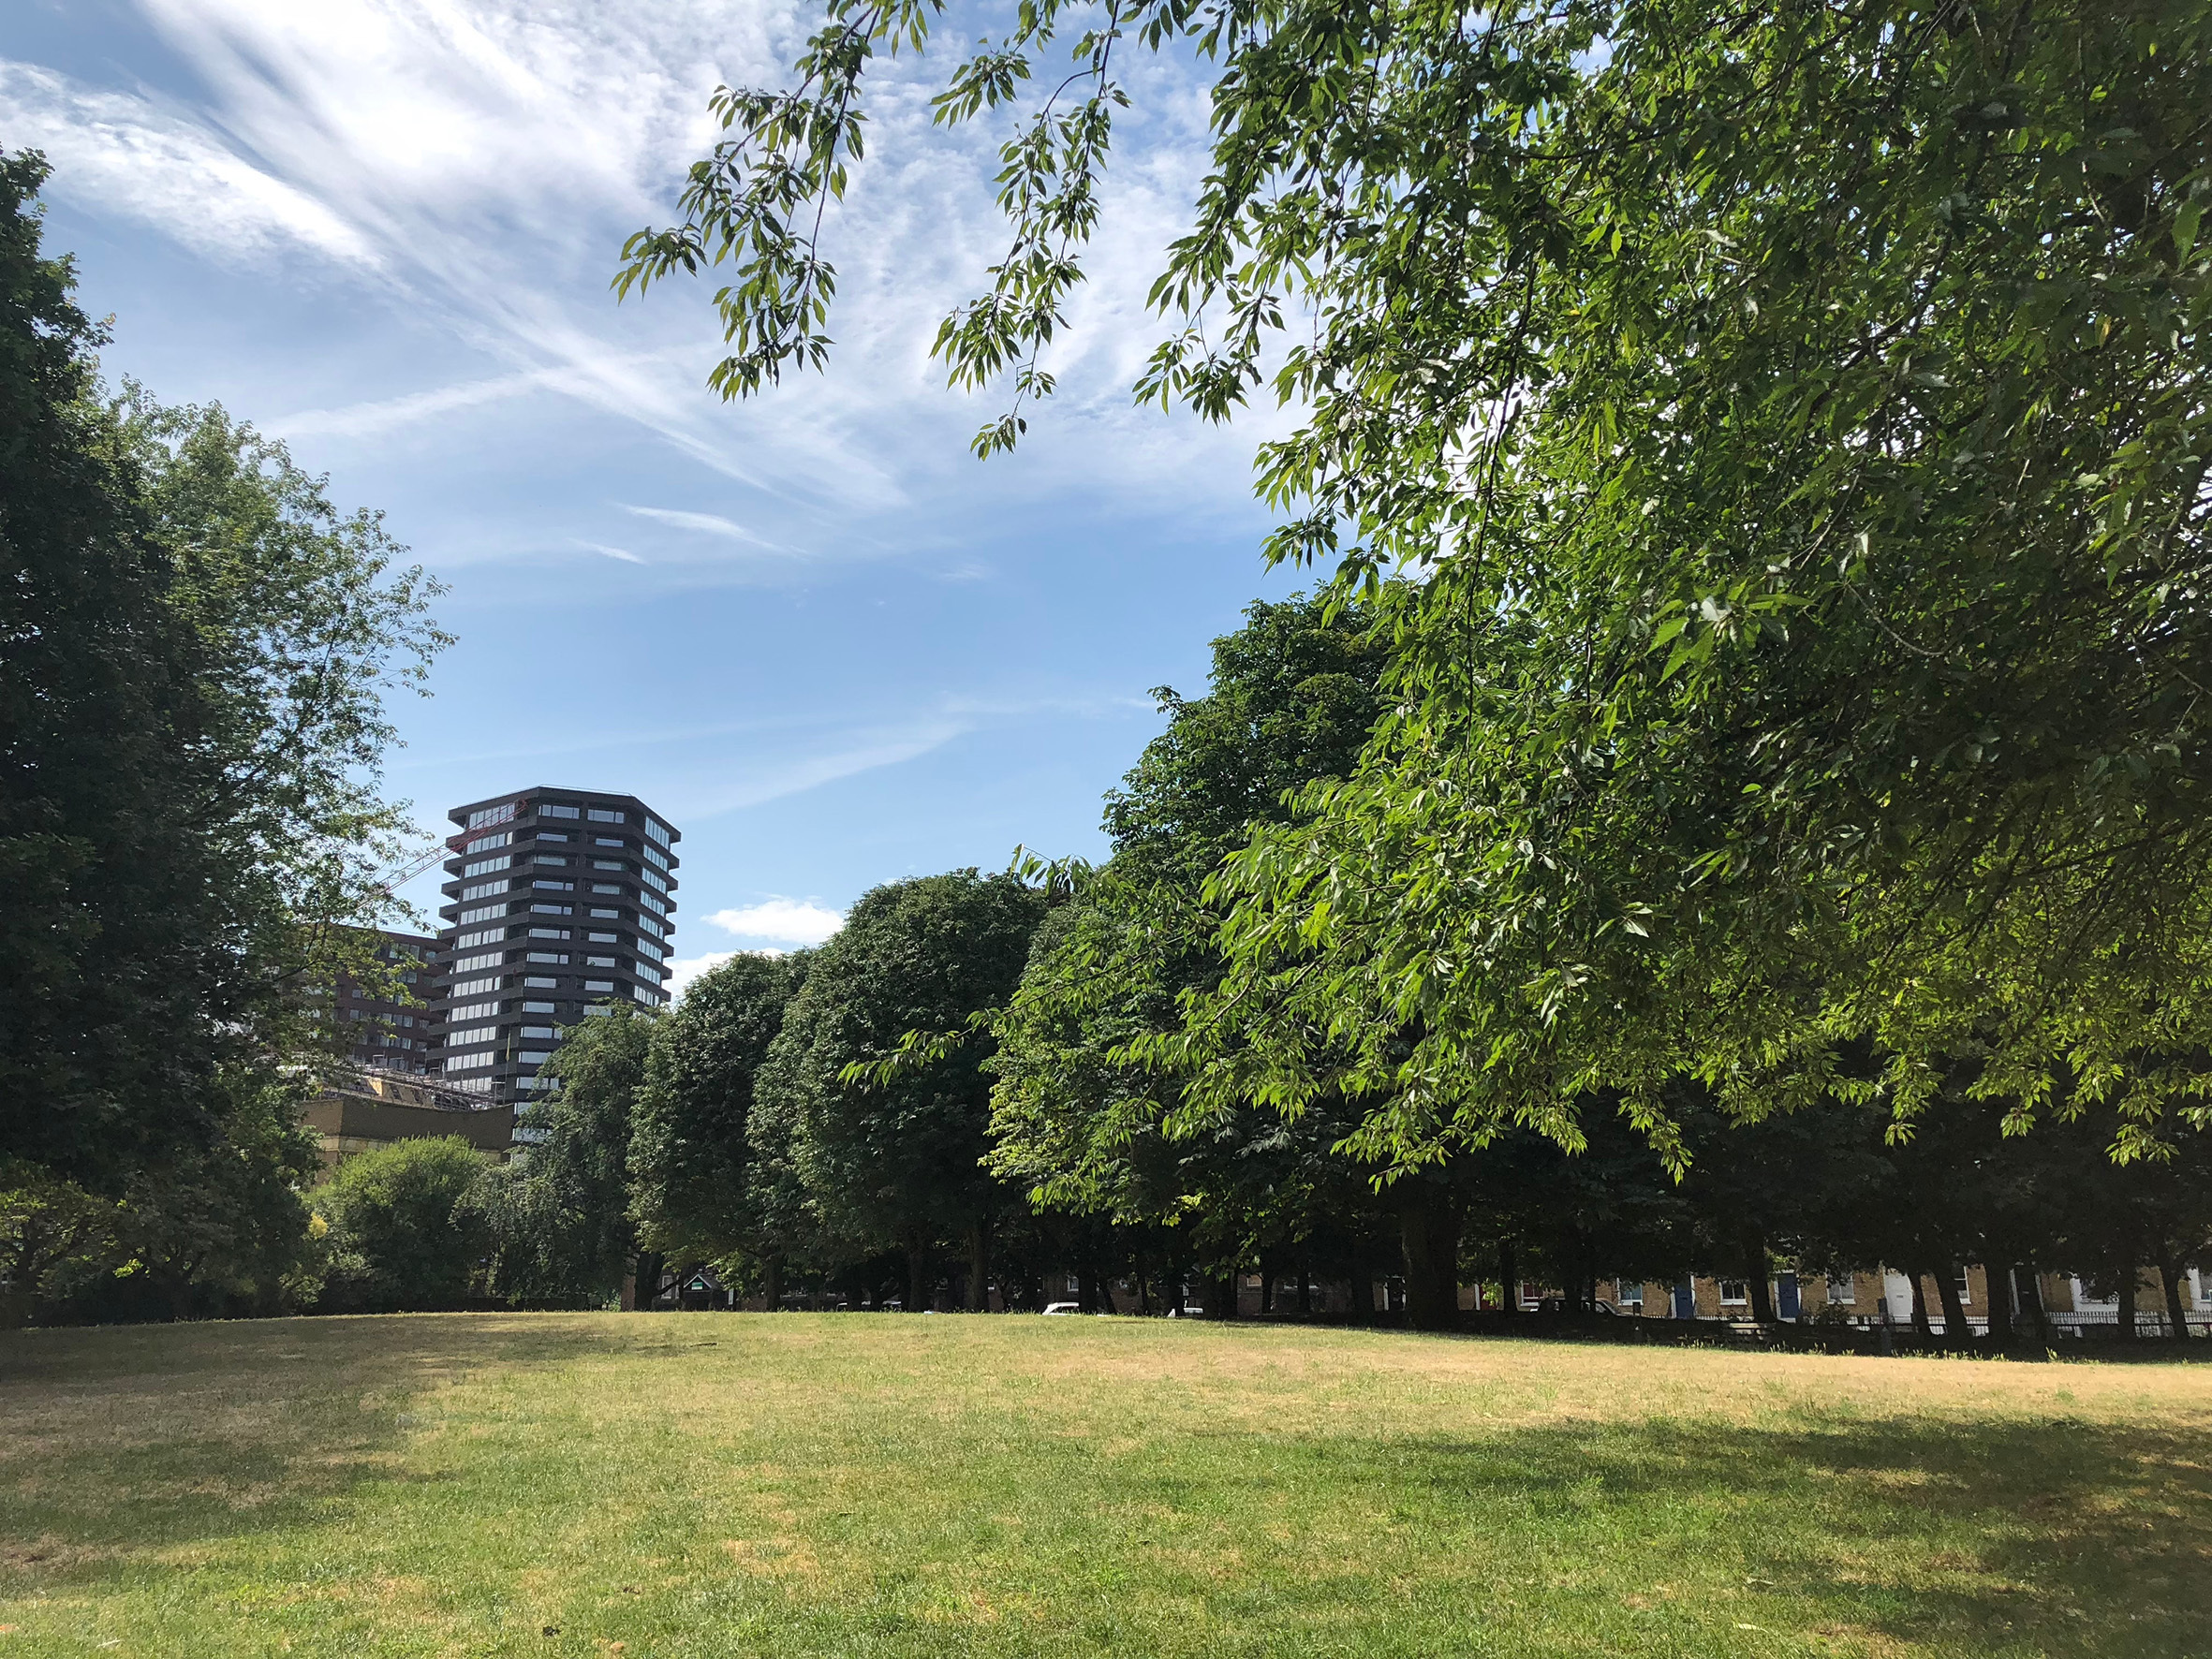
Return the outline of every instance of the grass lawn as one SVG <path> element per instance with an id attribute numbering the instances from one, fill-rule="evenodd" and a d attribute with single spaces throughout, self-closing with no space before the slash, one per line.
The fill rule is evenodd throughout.
<path id="1" fill-rule="evenodd" d="M 1896 1360 L 1611 1348 L 1158 1321 L 847 1314 L 423 1315 L 0 1335 L 0 1659 L 24 1655 L 2212 1655 L 2212 1367 Z"/>

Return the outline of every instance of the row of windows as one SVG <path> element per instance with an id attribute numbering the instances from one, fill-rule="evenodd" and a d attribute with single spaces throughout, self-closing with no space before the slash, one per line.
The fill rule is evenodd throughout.
<path id="1" fill-rule="evenodd" d="M 666 883 L 658 874 L 649 868 L 641 871 L 641 874 L 644 882 L 656 889 L 665 894 L 668 890 Z"/>
<path id="2" fill-rule="evenodd" d="M 509 802 L 500 805 L 478 810 L 470 815 L 467 827 L 472 830 L 490 824 L 511 822 L 516 815 L 517 803 Z"/>
<path id="3" fill-rule="evenodd" d="M 671 867 L 666 857 L 655 846 L 648 844 L 642 850 L 645 860 L 664 872 L 669 871 Z"/>

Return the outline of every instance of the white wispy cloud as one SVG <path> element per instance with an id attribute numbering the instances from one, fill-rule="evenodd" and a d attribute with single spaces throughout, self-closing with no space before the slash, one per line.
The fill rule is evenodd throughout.
<path id="1" fill-rule="evenodd" d="M 767 939 L 792 946 L 815 946 L 823 943 L 843 926 L 843 914 L 814 903 L 775 897 L 753 905 L 724 909 L 704 918 L 707 922 L 742 938 Z"/>
<path id="2" fill-rule="evenodd" d="M 584 549 L 613 560 L 643 565 L 647 562 L 639 555 L 625 549 L 586 541 L 580 541 L 577 545 Z"/>
<path id="3" fill-rule="evenodd" d="M 134 93 L 93 88 L 41 66 L 0 58 L 0 109 L 6 111 L 11 146 L 41 149 L 56 169 L 56 188 L 66 195 L 95 199 L 117 214 L 226 263 L 276 254 L 307 252 L 345 265 L 376 268 L 383 259 L 372 240 L 314 193 L 273 176 L 225 143 L 220 135 L 191 116 Z"/>
<path id="4" fill-rule="evenodd" d="M 936 321 L 972 290 L 1007 234 L 992 202 L 995 131 L 933 128 L 928 97 L 945 69 L 941 55 L 880 61 L 871 72 L 871 144 L 824 242 L 840 273 L 833 362 L 742 404 L 723 404 L 700 384 L 721 351 L 705 280 L 671 283 L 619 311 L 606 288 L 622 234 L 670 216 L 669 197 L 713 132 L 704 99 L 715 82 L 775 84 L 810 16 L 792 0 L 140 0 L 140 9 L 207 89 L 194 107 L 12 64 L 0 78 L 0 110 L 17 141 L 40 141 L 60 164 L 54 190 L 226 260 L 310 255 L 347 280 L 380 285 L 424 323 L 509 372 L 262 421 L 283 434 L 392 440 L 432 422 L 491 424 L 494 404 L 566 399 L 636 423 L 748 499 L 739 513 L 701 511 L 688 528 L 727 540 L 732 580 L 753 580 L 738 548 L 863 558 L 912 548 L 917 531 L 973 500 L 983 473 L 964 440 L 998 405 L 949 392 L 925 349 Z M 1263 414 L 1229 433 L 1133 408 L 1128 390 L 1159 329 L 1143 298 L 1203 166 L 1204 78 L 1169 61 L 1137 59 L 1130 74 L 1141 106 L 1117 125 L 1123 145 L 1106 186 L 1109 221 L 1050 360 L 1062 393 L 1034 418 L 1027 454 L 993 463 L 986 489 L 995 500 L 1036 500 L 1076 483 L 1155 512 L 1203 502 L 1245 511 L 1244 458 L 1275 423 Z M 705 550 L 664 580 L 696 580 Z"/>
<path id="5" fill-rule="evenodd" d="M 630 514 L 679 528 L 739 541 L 771 551 L 789 552 L 792 550 L 767 539 L 725 516 L 702 512 L 620 504 Z"/>

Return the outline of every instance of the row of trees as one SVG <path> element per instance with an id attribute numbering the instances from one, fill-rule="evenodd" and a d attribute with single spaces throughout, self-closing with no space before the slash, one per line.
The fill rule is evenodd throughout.
<path id="1" fill-rule="evenodd" d="M 1164 328 L 1137 395 L 1223 420 L 1265 385 L 1298 418 L 1260 452 L 1260 488 L 1285 514 L 1269 556 L 1328 567 L 1336 599 L 1362 598 L 1384 667 L 1354 761 L 1283 779 L 1297 800 L 1163 876 L 1140 827 L 1040 947 L 1048 960 L 993 1028 L 1008 1079 L 993 1167 L 1070 1201 L 1118 1204 L 1202 1145 L 1339 1145 L 1421 1215 L 1446 1213 L 1457 1167 L 1526 1132 L 1578 1151 L 1621 1116 L 1674 1171 L 1695 1164 L 1703 1123 L 1872 1110 L 1904 1136 L 1956 1111 L 2136 1164 L 2198 1160 L 2212 1092 L 2212 16 L 2195 5 L 1865 0 L 1812 7 L 1681 0 L 1348 7 L 1334 0 L 1024 0 L 944 79 L 942 121 L 1013 121 L 998 182 L 1010 245 L 934 343 L 955 385 L 1011 384 L 1011 407 L 977 436 L 984 455 L 1019 442 L 1091 241 L 1112 224 L 1103 181 L 1131 52 L 1167 51 L 1214 66 L 1211 167 L 1153 293 Z M 633 237 L 617 284 L 627 291 L 731 262 L 716 302 L 731 347 L 710 382 L 738 397 L 829 355 L 834 238 L 866 234 L 865 214 L 820 213 L 851 176 L 879 53 L 922 51 L 938 18 L 929 0 L 829 0 L 787 87 L 718 93 L 719 140 L 688 174 L 677 224 Z M 1447 1224 L 1421 1222 L 1421 1260 L 1439 1260 Z"/>
<path id="2" fill-rule="evenodd" d="M 1585 1115 L 1571 1146 L 1540 1126 L 1505 1126 L 1473 1149 L 1404 1171 L 1364 1150 L 1355 1104 L 1323 1099 L 1287 1112 L 1248 1101 L 1226 1110 L 1162 1059 L 1223 967 L 1208 882 L 1230 851 L 1295 812 L 1301 787 L 1350 770 L 1382 706 L 1374 609 L 1297 599 L 1252 607 L 1246 627 L 1218 642 L 1206 697 L 1159 693 L 1169 722 L 1107 806 L 1113 857 L 1099 869 L 1026 864 L 1000 876 L 960 872 L 877 888 L 821 950 L 781 958 L 741 956 L 701 977 L 665 1017 L 617 1006 L 571 1032 L 553 1069 L 560 1088 L 532 1109 L 543 1139 L 517 1163 L 452 1188 L 438 1228 L 479 1267 L 450 1260 L 436 1286 L 543 1301 L 598 1301 L 633 1270 L 643 1285 L 702 1262 L 771 1301 L 799 1286 L 860 1299 L 1040 1306 L 1075 1278 L 1089 1307 L 1118 1281 L 1164 1309 L 1194 1285 L 1216 1311 L 1234 1304 L 1221 1283 L 1238 1272 L 1297 1283 L 1305 1307 L 1321 1285 L 1369 1313 L 1378 1279 L 1397 1280 L 1415 1324 L 1451 1323 L 1460 1285 L 1539 1279 L 1588 1304 L 1601 1278 L 1673 1281 L 1692 1271 L 1748 1281 L 1755 1315 L 1770 1318 L 1769 1270 L 1838 1273 L 1885 1263 L 1937 1285 L 1950 1330 L 1966 1328 L 1951 1270 L 1960 1263 L 2074 1272 L 2120 1299 L 2130 1332 L 2138 1277 L 2154 1270 L 2179 1329 L 2190 1266 L 2212 1260 L 2212 1160 L 2193 1138 L 2168 1159 L 2115 1164 L 2086 1119 L 2006 1137 L 2002 1110 L 1953 1077 L 1909 1138 L 1880 1103 L 1848 1099 L 1746 1124 L 1686 1089 L 1669 1103 L 1677 1137 L 1660 1145 L 1617 1112 Z M 2003 1341 L 2011 1309 L 2001 1299 L 1990 1312 Z"/>
<path id="3" fill-rule="evenodd" d="M 342 514 L 282 448 L 216 407 L 166 407 L 139 387 L 104 388 L 96 356 L 105 335 L 75 304 L 70 260 L 45 254 L 36 197 L 48 170 L 36 153 L 0 154 L 0 1325 L 59 1293 L 88 1311 L 176 1314 L 278 1305 L 303 1250 L 309 1215 L 299 1190 L 315 1160 L 295 1109 L 336 1041 L 309 991 L 346 970 L 373 984 L 383 975 L 358 931 L 392 908 L 375 874 L 391 860 L 404 817 L 377 796 L 379 758 L 396 740 L 382 704 L 387 692 L 417 683 L 446 639 L 427 615 L 436 587 L 401 556 L 376 514 Z"/>

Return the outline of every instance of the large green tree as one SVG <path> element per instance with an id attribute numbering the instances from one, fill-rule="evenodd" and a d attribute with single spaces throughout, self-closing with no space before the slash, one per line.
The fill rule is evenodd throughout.
<path id="1" fill-rule="evenodd" d="M 660 1017 L 626 1003 L 612 1003 L 565 1032 L 563 1044 L 539 1073 L 548 1091 L 518 1111 L 518 1152 L 512 1163 L 492 1173 L 479 1194 L 495 1243 L 494 1285 L 503 1293 L 523 1301 L 602 1303 L 618 1293 L 626 1278 L 634 1276 L 641 1306 L 656 1293 L 662 1262 L 658 1251 L 641 1245 L 631 1210 L 628 1167 L 638 1097 L 645 1081 L 653 1031 Z"/>
<path id="2" fill-rule="evenodd" d="M 1184 1262 L 1217 1278 L 1262 1259 L 1307 1255 L 1319 1232 L 1364 1238 L 1402 1210 L 1416 1230 L 1434 1209 L 1411 1184 L 1385 1203 L 1361 1189 L 1371 1173 L 1334 1150 L 1352 1124 L 1328 1102 L 1308 1103 L 1292 1122 L 1216 1096 L 1202 1111 L 1178 1112 L 1179 1078 L 1140 1057 L 1144 1039 L 1180 1030 L 1180 998 L 1218 981 L 1222 966 L 1214 937 L 1222 918 L 1204 900 L 1206 886 L 1256 824 L 1282 821 L 1293 792 L 1318 779 L 1349 774 L 1384 704 L 1378 685 L 1387 653 L 1374 639 L 1370 608 L 1301 596 L 1251 606 L 1241 628 L 1216 640 L 1206 695 L 1156 691 L 1168 724 L 1108 800 L 1104 823 L 1113 854 L 1040 929 L 1016 996 L 995 1020 L 994 1167 L 1028 1188 L 1037 1202 L 1156 1231 Z M 1454 1283 L 1449 1249 L 1440 1266 L 1447 1299 Z"/>
<path id="3" fill-rule="evenodd" d="M 1224 417 L 1266 375 L 1302 424 L 1261 453 L 1261 485 L 1287 514 L 1270 554 L 1335 561 L 1348 581 L 1407 564 L 1427 575 L 1393 603 L 1400 704 L 1354 777 L 1313 790 L 1297 821 L 1262 835 L 1226 879 L 1228 974 L 1194 1008 L 1184 1061 L 1219 1101 L 1364 1100 L 1363 1147 L 1401 1163 L 1438 1160 L 1517 1120 L 1573 1145 L 1589 1102 L 1616 1103 L 1679 1157 L 1668 1085 L 1693 1079 L 1740 1117 L 1841 1094 L 1911 1117 L 1958 1064 L 2025 1129 L 2044 1107 L 2100 1113 L 2119 1154 L 2157 1153 L 2207 1090 L 2212 934 L 2205 664 L 2212 660 L 2204 211 L 2212 184 L 2212 13 L 2181 0 L 1857 0 L 1849 4 L 1340 5 L 1336 0 L 1037 0 L 949 74 L 936 112 L 957 122 L 1040 95 L 1006 144 L 999 191 L 1015 233 L 983 296 L 945 320 L 936 346 L 957 383 L 1011 377 L 1017 409 L 983 429 L 981 449 L 1013 442 L 1101 212 L 1100 179 L 1129 51 L 1195 49 L 1214 65 L 1212 167 L 1155 291 L 1166 334 L 1140 391 Z M 824 357 L 834 273 L 819 228 L 861 146 L 865 75 L 878 51 L 924 44 L 932 0 L 831 0 L 790 91 L 718 94 L 726 139 L 691 171 L 681 225 L 632 240 L 624 287 L 730 259 L 736 277 L 716 298 L 734 350 L 712 378 L 733 395 Z"/>
<path id="4" fill-rule="evenodd" d="M 464 1137 L 400 1140 L 353 1155 L 309 1197 L 326 1229 L 321 1307 L 328 1312 L 435 1311 L 459 1306 L 480 1283 L 491 1238 L 477 1194 L 487 1161 Z"/>
<path id="5" fill-rule="evenodd" d="M 44 255 L 35 195 L 47 170 L 36 154 L 0 154 L 0 1151 L 113 1196 L 136 1179 L 169 1182 L 183 1164 L 262 1143 L 258 1107 L 284 1067 L 335 1043 L 313 1020 L 313 988 L 360 954 L 358 928 L 392 908 L 376 877 L 402 821 L 376 794 L 381 757 L 396 741 L 382 696 L 415 680 L 445 639 L 424 612 L 435 584 L 406 567 L 373 514 L 342 515 L 281 448 L 215 408 L 165 409 L 135 388 L 119 400 L 103 394 L 95 353 L 103 337 L 73 303 L 70 261 Z"/>
<path id="6" fill-rule="evenodd" d="M 726 1274 L 749 1270 L 762 1275 L 773 1296 L 785 1241 L 774 1217 L 779 1208 L 763 1191 L 774 1176 L 755 1167 L 751 1133 L 756 1078 L 782 1024 L 787 1006 L 805 980 L 807 953 L 774 958 L 744 952 L 697 978 L 654 1032 L 634 1111 L 629 1159 L 631 1213 L 646 1246 L 682 1261 L 716 1263 Z"/>
<path id="7" fill-rule="evenodd" d="M 973 1016 L 1004 1004 L 1017 981 L 1047 899 L 1013 874 L 982 876 L 973 869 L 886 884 L 857 901 L 839 933 L 818 951 L 754 1086 L 766 1120 L 783 1126 L 787 1159 L 820 1225 L 859 1248 L 903 1248 L 908 1256 L 910 1308 L 925 1299 L 935 1277 L 929 1267 L 937 1245 L 950 1241 L 967 1257 L 967 1305 L 984 1305 L 992 1226 L 1014 1196 L 981 1166 L 989 1145 L 990 1079 L 980 1067 L 990 1052 L 981 1043 L 885 1072 L 878 1067 L 911 1033 L 964 1029 Z"/>

